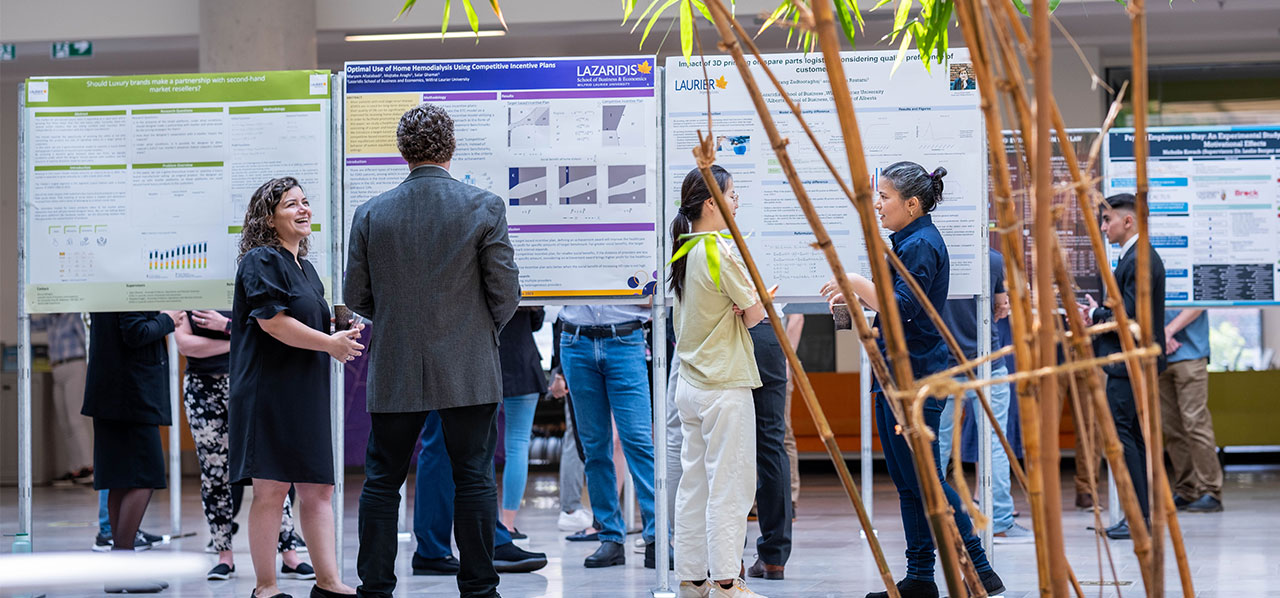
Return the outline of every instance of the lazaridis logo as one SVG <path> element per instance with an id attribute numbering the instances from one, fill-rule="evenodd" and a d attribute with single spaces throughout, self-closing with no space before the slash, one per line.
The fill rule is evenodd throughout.
<path id="1" fill-rule="evenodd" d="M 705 79 L 700 78 L 696 79 L 676 79 L 674 82 L 674 91 L 678 92 L 687 91 L 705 92 L 708 90 L 714 91 L 727 89 L 728 83 L 726 76 L 722 75 L 718 78 L 714 79 L 709 78 Z"/>
<path id="2" fill-rule="evenodd" d="M 589 63 L 577 65 L 577 77 L 582 78 L 635 78 L 652 74 L 652 66 L 647 59 L 637 64 L 599 63 Z"/>

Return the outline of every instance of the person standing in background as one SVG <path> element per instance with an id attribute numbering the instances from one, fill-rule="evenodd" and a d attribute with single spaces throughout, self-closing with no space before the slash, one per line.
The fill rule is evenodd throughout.
<path id="1" fill-rule="evenodd" d="M 1159 378 L 1160 399 L 1165 446 L 1171 464 L 1169 477 L 1178 509 L 1196 513 L 1219 512 L 1223 510 L 1222 499 L 1223 472 L 1216 453 L 1217 448 L 1212 419 L 1208 406 L 1209 320 L 1204 309 L 1166 310 L 1164 332 L 1169 365 Z"/>
<path id="2" fill-rule="evenodd" d="M 113 537 L 112 551 L 133 551 L 135 538 L 154 490 L 166 488 L 165 459 L 158 427 L 172 425 L 168 381 L 169 369 L 165 338 L 186 317 L 182 311 L 154 312 L 94 313 L 91 322 L 90 359 L 81 414 L 93 417 L 95 488 L 109 490 L 109 516 Z M 155 593 L 169 587 L 163 580 L 106 586 L 107 593 Z"/>
<path id="3" fill-rule="evenodd" d="M 48 355 L 53 377 L 53 411 L 59 433 L 55 445 L 54 458 L 56 475 L 53 484 L 91 484 L 93 480 L 93 426 L 91 420 L 81 415 L 78 407 L 84 399 L 87 372 L 86 353 L 86 333 L 81 313 L 56 313 L 31 316 L 31 330 L 36 331 L 44 330 L 48 338 Z"/>
<path id="4" fill-rule="evenodd" d="M 502 369 L 505 461 L 503 471 L 501 521 L 515 539 L 527 538 L 515 526 L 515 519 L 522 502 L 527 481 L 529 452 L 533 421 L 538 402 L 547 384 L 541 365 L 541 359 L 532 333 L 542 328 L 545 312 L 542 307 L 519 307 L 499 336 L 499 350 Z"/>

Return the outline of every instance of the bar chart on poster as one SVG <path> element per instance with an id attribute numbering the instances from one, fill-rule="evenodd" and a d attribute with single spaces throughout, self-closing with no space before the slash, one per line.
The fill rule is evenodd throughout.
<path id="1" fill-rule="evenodd" d="M 1166 268 L 1166 303 L 1171 306 L 1260 305 L 1280 303 L 1280 126 L 1156 127 L 1149 130 L 1149 200 L 1151 240 Z M 1136 186 L 1132 130 L 1112 130 L 1107 137 L 1106 194 L 1133 192 Z M 1119 253 L 1113 248 L 1113 262 Z"/>
<path id="2" fill-rule="evenodd" d="M 271 72 L 28 79 L 26 86 L 24 164 L 28 254 L 26 308 L 32 313 L 55 311 L 114 311 L 166 308 L 230 308 L 239 237 L 250 195 L 269 179 L 287 175 L 299 179 L 313 211 L 309 258 L 321 273 L 328 269 L 330 92 L 328 71 Z"/>
<path id="3" fill-rule="evenodd" d="M 528 300 L 555 298 L 628 298 L 652 294 L 659 276 L 657 241 L 657 95 L 654 57 L 561 58 L 443 61 L 354 62 L 346 64 L 344 198 L 345 218 L 349 221 L 358 205 L 402 182 L 410 170 L 396 147 L 396 124 L 406 110 L 426 101 L 443 107 L 454 121 L 457 148 L 448 171 L 456 179 L 494 193 L 503 199 L 524 297 Z"/>
<path id="4" fill-rule="evenodd" d="M 947 168 L 942 201 L 930 216 L 946 240 L 951 268 L 950 295 L 977 295 L 982 285 L 979 255 L 987 219 L 983 123 L 976 89 L 952 89 L 951 81 L 971 67 L 966 49 L 951 49 L 947 64 L 934 64 L 926 71 L 915 56 L 894 73 L 895 52 L 846 52 L 841 55 L 850 84 L 874 194 L 881 169 L 901 160 L 916 162 L 931 172 L 939 166 Z M 778 297 L 793 301 L 818 300 L 820 286 L 832 276 L 820 253 L 810 245 L 815 240 L 776 157 L 732 56 L 710 56 L 688 62 L 679 56 L 667 59 L 664 89 L 666 200 L 671 207 L 679 201 L 680 182 L 695 165 L 692 153 L 699 131 L 708 134 L 708 94 L 717 163 L 731 172 L 740 201 L 737 219 L 766 282 L 779 284 Z M 857 214 L 782 98 L 770 86 L 758 61 L 747 58 L 781 134 L 791 141 L 787 148 L 806 189 L 833 240 L 845 270 L 871 275 Z M 807 123 L 848 183 L 848 166 L 831 91 L 820 54 L 766 54 L 763 58 L 802 110 Z M 886 240 L 890 231 L 879 229 Z"/>

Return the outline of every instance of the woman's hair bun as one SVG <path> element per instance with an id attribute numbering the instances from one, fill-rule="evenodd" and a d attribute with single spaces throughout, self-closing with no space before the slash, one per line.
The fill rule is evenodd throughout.
<path id="1" fill-rule="evenodd" d="M 940 166 L 936 168 L 930 176 L 935 180 L 939 180 L 946 176 L 948 172 L 944 167 Z"/>

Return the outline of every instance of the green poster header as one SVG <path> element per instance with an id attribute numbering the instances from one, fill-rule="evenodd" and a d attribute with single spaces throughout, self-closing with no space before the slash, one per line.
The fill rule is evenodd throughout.
<path id="1" fill-rule="evenodd" d="M 292 112 L 320 112 L 323 107 L 319 104 L 290 104 L 288 105 L 239 106 L 233 106 L 229 107 L 229 114 L 233 115 L 275 113 Z"/>
<path id="2" fill-rule="evenodd" d="M 82 117 L 105 116 L 122 116 L 126 114 L 127 110 L 104 110 L 102 111 L 79 111 L 57 112 L 35 112 L 34 117 Z"/>
<path id="3" fill-rule="evenodd" d="M 165 163 L 136 163 L 132 165 L 132 169 L 157 169 L 180 168 L 224 167 L 224 163 L 220 161 L 209 161 L 207 162 L 187 162 Z"/>
<path id="4" fill-rule="evenodd" d="M 187 107 L 183 108 L 140 109 L 131 110 L 133 115 L 153 115 L 176 114 L 209 113 L 222 113 L 225 109 L 221 107 Z"/>
<path id="5" fill-rule="evenodd" d="M 44 77 L 27 79 L 27 108 L 156 104 L 329 99 L 330 93 L 329 70 L 304 70 L 300 71 L 282 71 L 123 76 L 119 77 Z"/>
<path id="6" fill-rule="evenodd" d="M 52 171 L 65 171 L 88 170 L 124 170 L 127 166 L 123 164 L 114 165 L 110 164 L 106 165 L 37 165 L 32 168 L 37 172 Z"/>

